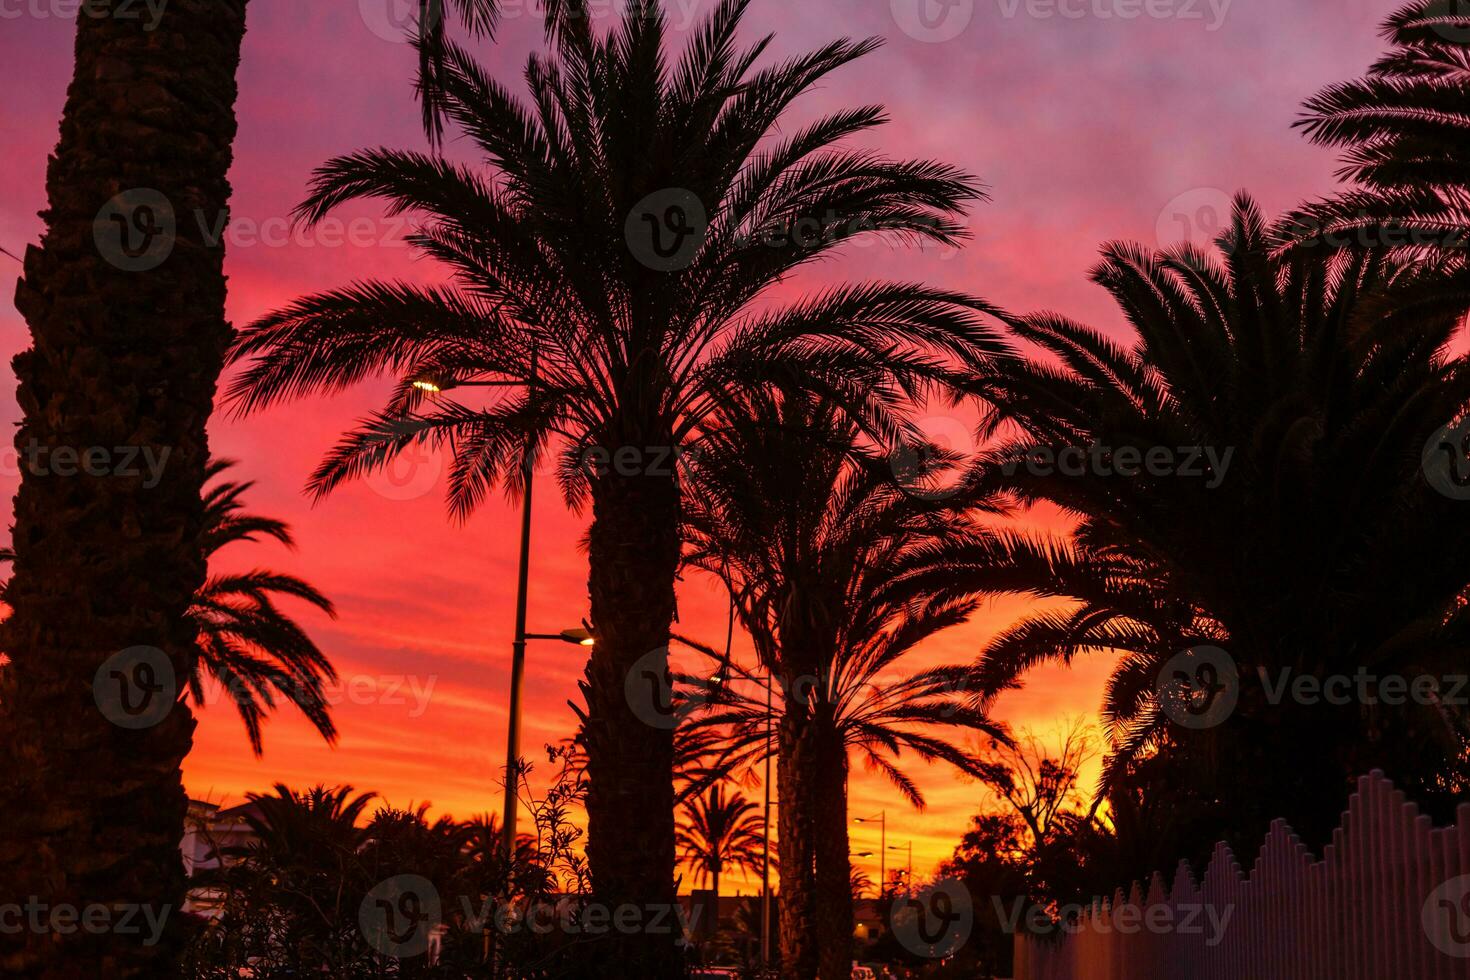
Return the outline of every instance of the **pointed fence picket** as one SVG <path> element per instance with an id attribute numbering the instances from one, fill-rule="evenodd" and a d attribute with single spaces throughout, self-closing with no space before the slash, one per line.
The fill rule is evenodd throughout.
<path id="1" fill-rule="evenodd" d="M 1094 903 L 1082 920 L 1058 938 L 1015 937 L 1015 980 L 1457 980 L 1470 980 L 1470 803 L 1459 806 L 1454 826 L 1438 829 L 1378 771 L 1362 778 L 1330 843 L 1316 861 L 1283 820 L 1273 823 L 1249 876 L 1225 844 L 1217 844 L 1204 875 L 1197 880 L 1188 864 L 1181 861 L 1169 886 L 1158 874 L 1145 886 L 1138 882 Z M 1227 923 L 1217 936 L 1212 924 L 1227 916 Z"/>

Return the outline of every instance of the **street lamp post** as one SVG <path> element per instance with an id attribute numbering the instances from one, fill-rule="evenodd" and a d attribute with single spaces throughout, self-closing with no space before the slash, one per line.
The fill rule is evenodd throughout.
<path id="1" fill-rule="evenodd" d="M 907 855 L 907 869 L 905 873 L 905 888 L 906 896 L 912 896 L 912 840 L 906 843 Z M 899 850 L 906 849 L 897 845 L 893 845 L 886 849 Z"/>
<path id="2" fill-rule="evenodd" d="M 772 677 L 768 670 L 767 680 L 765 764 L 762 875 L 761 942 L 761 961 L 763 967 L 768 967 L 770 960 L 770 882 L 769 878 L 770 862 L 771 780 L 772 740 Z"/>
<path id="3" fill-rule="evenodd" d="M 877 815 L 855 818 L 855 823 L 866 823 L 876 819 L 880 822 L 880 878 L 878 888 L 878 897 L 881 902 L 883 895 L 883 890 L 886 877 L 886 863 L 885 859 L 887 847 L 886 842 L 886 808 Z"/>
<path id="4" fill-rule="evenodd" d="M 591 629 L 568 629 L 555 634 L 527 633 L 527 610 L 532 508 L 533 468 L 529 437 L 523 467 L 523 493 L 517 573 L 517 586 L 510 684 L 505 797 L 503 813 L 503 845 L 507 861 L 513 860 L 517 817 L 519 773 L 519 750 L 526 644 L 528 640 L 553 640 L 587 646 L 595 643 Z M 433 396 L 458 387 L 526 387 L 528 394 L 534 391 L 537 381 L 537 359 L 533 348 L 527 380 L 461 380 L 444 377 L 426 377 L 412 381 L 414 387 Z"/>

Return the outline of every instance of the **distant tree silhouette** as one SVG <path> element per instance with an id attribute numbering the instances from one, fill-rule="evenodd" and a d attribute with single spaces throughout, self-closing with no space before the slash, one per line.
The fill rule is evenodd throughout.
<path id="1" fill-rule="evenodd" d="M 722 784 L 716 783 L 701 795 L 688 800 L 682 805 L 683 820 L 677 827 L 677 842 L 681 860 L 694 871 L 696 883 L 710 882 L 710 887 L 718 897 L 720 875 L 726 871 L 754 871 L 761 866 L 763 837 L 758 804 L 737 793 L 728 794 Z"/>

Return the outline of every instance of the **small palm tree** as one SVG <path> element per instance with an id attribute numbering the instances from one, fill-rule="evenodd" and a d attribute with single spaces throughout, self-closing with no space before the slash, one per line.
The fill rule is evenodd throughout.
<path id="1" fill-rule="evenodd" d="M 209 675 L 229 694 L 246 727 L 251 746 L 257 757 L 262 753 L 261 721 L 275 706 L 278 695 L 297 707 L 329 743 L 336 742 L 337 732 L 331 719 L 325 685 L 338 679 L 333 666 L 297 622 L 275 603 L 279 596 L 300 600 L 336 618 L 333 603 L 300 577 L 254 569 L 245 573 L 211 574 L 197 594 L 188 614 L 199 635 L 188 664 L 187 685 L 195 704 L 205 704 L 204 676 Z M 244 512 L 242 497 L 254 484 L 224 481 L 206 489 L 202 546 L 207 560 L 229 544 L 271 538 L 290 548 L 295 547 L 289 526 L 278 520 Z M 230 460 L 214 460 L 207 469 L 207 479 L 219 477 L 235 463 Z"/>
<path id="2" fill-rule="evenodd" d="M 970 515 L 987 501 L 941 488 L 941 471 L 954 461 L 935 450 L 919 469 L 903 466 L 905 485 L 895 480 L 893 461 L 870 448 L 857 424 L 829 402 L 788 387 L 728 400 L 690 467 L 689 563 L 724 579 L 775 691 L 768 698 L 765 679 L 732 664 L 718 672 L 732 681 L 709 694 L 705 723 L 733 727 L 736 748 L 764 746 L 769 725 L 778 732 L 783 958 L 797 976 L 813 972 L 802 938 L 816 932 L 824 976 L 849 963 L 852 916 L 847 828 L 847 779 L 850 754 L 890 779 L 915 806 L 923 806 L 923 794 L 895 761 L 904 751 L 966 769 L 968 754 L 938 733 L 945 730 L 1002 733 L 984 714 L 965 704 L 969 668 L 941 667 L 902 675 L 900 661 L 925 639 L 966 619 L 977 603 L 967 596 L 933 599 L 930 579 L 988 537 Z"/>
<path id="3" fill-rule="evenodd" d="M 370 839 L 362 819 L 377 794 L 355 794 L 352 786 L 320 786 L 298 792 L 278 782 L 270 794 L 247 793 L 250 807 L 242 813 L 255 838 L 248 845 L 226 850 L 224 868 L 201 877 L 200 883 L 212 885 L 218 882 L 254 901 L 263 901 L 270 910 L 269 923 L 243 923 L 247 927 L 268 925 L 272 934 L 261 942 L 285 953 L 291 962 L 281 965 L 294 971 L 348 973 L 364 954 L 357 927 L 358 908 L 370 884 L 363 881 L 359 852 Z"/>
<path id="4" fill-rule="evenodd" d="M 680 550 L 681 479 L 670 462 L 697 436 L 722 393 L 757 388 L 783 373 L 846 404 L 877 431 L 892 431 L 891 404 L 947 378 L 954 361 L 979 357 L 994 344 L 973 298 L 920 285 L 885 283 L 840 286 L 794 302 L 773 295 L 775 285 L 844 244 L 882 231 L 900 241 L 951 243 L 966 237 L 959 216 L 981 192 L 969 174 L 933 162 L 894 160 L 838 144 L 885 121 L 880 106 L 843 110 L 787 134 L 778 132 L 788 106 L 834 71 L 875 50 L 877 41 L 840 41 L 757 70 L 770 38 L 742 50 L 735 39 L 749 0 L 720 0 L 680 56 L 671 60 L 663 4 L 636 0 L 609 33 L 594 32 L 587 0 L 563 0 L 545 7 L 552 56 L 532 55 L 525 75 L 531 98 L 518 100 L 458 46 L 446 40 L 430 101 L 485 155 L 485 171 L 417 153 L 378 149 L 337 158 L 320 169 L 299 216 L 313 222 L 349 199 L 374 198 L 424 217 L 413 244 L 452 274 L 445 284 L 368 283 L 304 298 L 246 328 L 233 355 L 248 362 L 231 389 L 236 407 L 247 412 L 295 397 L 335 392 L 383 374 L 398 381 L 388 406 L 347 436 L 311 479 L 321 494 L 415 446 L 445 447 L 453 457 L 448 489 L 455 514 L 469 513 L 497 484 L 519 491 L 539 456 L 561 449 L 563 488 L 572 504 L 590 501 L 589 593 L 598 635 L 584 682 L 589 785 L 587 852 L 599 901 L 643 906 L 673 903 L 674 845 L 671 732 L 643 723 L 623 693 L 633 668 L 665 669 Z M 680 957 L 671 937 L 617 936 L 606 952 L 628 970 L 672 974 Z M 458 402 L 444 393 L 486 383 L 512 386 L 514 393 L 487 403 Z"/>
<path id="5" fill-rule="evenodd" d="M 681 858 L 694 872 L 696 882 L 708 881 L 718 900 L 720 876 L 725 871 L 756 871 L 762 864 L 763 826 L 758 805 L 738 793 L 727 794 L 722 784 L 716 783 L 702 795 L 686 801 L 682 808 L 684 819 L 677 829 L 677 844 Z"/>

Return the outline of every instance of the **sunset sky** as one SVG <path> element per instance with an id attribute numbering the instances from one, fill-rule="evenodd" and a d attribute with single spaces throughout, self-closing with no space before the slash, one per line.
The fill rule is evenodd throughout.
<path id="1" fill-rule="evenodd" d="M 1153 245 L 1209 237 L 1232 192 L 1248 188 L 1271 213 L 1332 188 L 1334 159 L 1290 129 L 1301 101 L 1325 84 L 1357 75 L 1381 50 L 1375 28 L 1391 5 L 1351 0 L 957 0 L 938 36 L 913 17 L 910 0 L 753 0 L 746 34 L 776 33 L 771 56 L 786 56 L 840 36 L 883 35 L 889 43 L 797 105 L 786 128 L 835 107 L 882 102 L 894 119 L 868 142 L 894 155 L 937 158 L 979 174 L 992 196 L 971 213 L 972 243 L 960 252 L 852 248 L 791 289 L 840 278 L 905 277 L 971 291 L 1013 310 L 1051 309 L 1121 331 L 1107 294 L 1085 279 L 1101 242 L 1122 237 Z M 306 577 L 339 604 L 338 622 L 303 610 L 303 618 L 344 677 L 335 749 L 288 711 L 268 723 L 265 758 L 254 760 L 232 707 L 219 703 L 204 711 L 185 775 L 192 796 L 230 803 L 272 784 L 349 783 L 403 805 L 424 801 L 459 817 L 500 809 L 516 538 L 513 505 L 498 497 L 462 526 L 446 518 L 440 459 L 428 455 L 313 504 L 301 492 L 306 476 L 343 427 L 379 403 L 385 384 L 335 399 L 292 404 L 242 421 L 220 414 L 211 427 L 215 453 L 241 460 L 253 510 L 292 522 L 300 550 L 261 544 L 224 553 L 218 570 L 270 567 Z M 242 62 L 232 224 L 226 235 L 230 318 L 241 325 L 303 293 L 377 276 L 423 279 L 437 274 L 403 245 L 405 227 L 364 206 L 341 211 L 342 229 L 290 234 L 285 223 L 313 168 L 330 156 L 368 146 L 424 147 L 411 85 L 415 56 L 399 39 L 409 0 L 253 0 Z M 40 236 L 45 174 L 70 73 L 75 0 L 0 0 L 0 62 L 7 66 L 0 124 L 4 139 L 0 247 L 17 254 Z M 949 854 L 980 800 L 979 790 L 947 770 L 912 763 L 930 807 L 916 814 L 879 778 L 856 771 L 850 812 L 857 816 L 888 809 L 890 844 L 913 841 L 916 874 Z M 537 488 L 530 612 L 533 631 L 576 626 L 586 613 L 584 517 L 567 512 L 550 478 Z M 541 745 L 568 735 L 584 650 L 543 642 L 530 648 L 524 747 L 546 772 Z M 1094 660 L 1068 672 L 1045 670 L 999 703 L 999 716 L 1015 725 L 1049 728 L 1060 718 L 1094 711 L 1108 664 Z M 969 660 L 1021 607 L 1006 601 L 924 647 L 911 666 Z M 510 0 L 502 36 L 483 55 L 512 84 L 542 29 L 527 0 Z M 681 631 L 722 639 L 725 603 L 714 583 L 691 576 L 680 592 Z M 19 264 L 1 255 L 0 351 L 5 361 L 27 345 L 26 327 L 9 302 Z M 967 439 L 964 420 L 939 413 L 924 419 L 932 438 L 957 444 Z M 676 38 L 713 6 L 713 0 L 669 2 Z M 19 478 L 14 452 L 7 445 L 0 461 L 0 488 L 8 497 Z M 857 826 L 852 850 L 878 850 Z M 6 422 L 19 420 L 14 398 L 0 400 Z"/>

